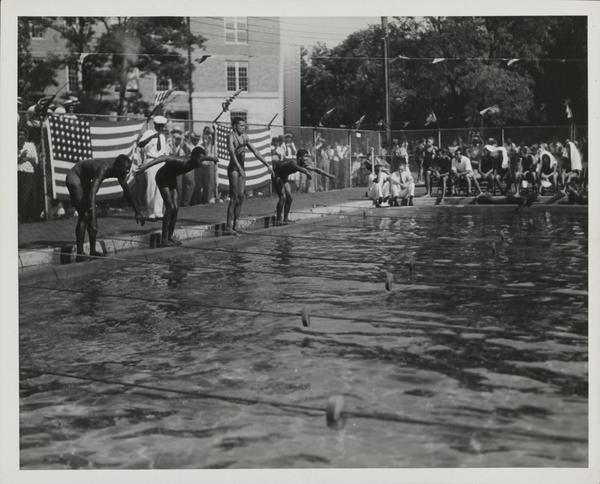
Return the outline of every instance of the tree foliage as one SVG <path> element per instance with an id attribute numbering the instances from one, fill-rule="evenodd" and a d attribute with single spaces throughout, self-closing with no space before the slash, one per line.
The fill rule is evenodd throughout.
<path id="1" fill-rule="evenodd" d="M 55 56 L 49 56 L 43 59 L 38 59 L 33 56 L 31 49 L 31 31 L 34 26 L 46 28 L 42 18 L 36 17 L 18 17 L 18 41 L 17 45 L 18 53 L 18 94 L 23 100 L 24 108 L 36 102 L 43 94 L 47 86 L 57 86 L 54 76 L 55 69 L 61 65 L 61 60 Z"/>
<path id="2" fill-rule="evenodd" d="M 500 112 L 485 118 L 486 124 L 566 123 L 563 101 L 570 98 L 581 123 L 586 121 L 587 64 L 581 60 L 587 58 L 585 17 L 434 17 L 418 18 L 396 17 L 388 25 L 390 52 L 390 98 L 393 129 L 399 129 L 409 122 L 411 127 L 421 127 L 431 109 L 435 112 L 441 127 L 476 126 L 481 122 L 480 110 L 498 104 Z M 318 44 L 303 62 L 302 95 L 302 124 L 313 124 L 327 110 L 334 106 L 339 107 L 328 121 L 328 125 L 351 124 L 363 114 L 367 115 L 364 127 L 374 128 L 385 115 L 383 29 L 375 25 L 351 35 L 337 47 L 330 49 Z M 445 58 L 443 62 L 432 64 L 432 58 Z M 521 60 L 509 66 L 507 60 L 516 58 Z"/>
<path id="3" fill-rule="evenodd" d="M 175 89 L 185 89 L 187 85 L 187 47 L 201 47 L 205 39 L 190 32 L 185 17 L 119 17 L 110 22 L 105 17 L 66 17 L 62 18 L 38 18 L 50 28 L 59 33 L 65 43 L 66 52 L 56 57 L 53 65 L 78 64 L 81 69 L 82 84 L 72 94 L 77 95 L 82 102 L 82 110 L 99 113 L 114 110 L 121 114 L 146 108 L 148 103 L 142 102 L 140 92 L 128 91 L 128 84 L 135 69 L 143 75 L 153 73 L 159 78 L 170 78 Z M 19 63 L 27 59 L 28 33 L 23 29 L 23 38 L 19 40 Z M 57 84 L 51 76 L 38 79 L 42 88 Z M 24 70 L 18 77 L 26 82 L 35 82 L 29 74 L 31 70 Z M 111 94 L 116 91 L 118 95 L 116 101 Z M 51 63 L 43 62 L 45 66 Z"/>

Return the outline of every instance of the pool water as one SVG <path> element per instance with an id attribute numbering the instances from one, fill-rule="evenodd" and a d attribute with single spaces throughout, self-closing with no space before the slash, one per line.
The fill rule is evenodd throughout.
<path id="1" fill-rule="evenodd" d="M 585 467 L 588 463 L 588 234 L 587 211 L 537 207 L 521 214 L 499 207 L 434 207 L 380 211 L 381 217 L 346 216 L 294 227 L 294 232 L 243 236 L 238 245 L 216 251 L 192 247 L 176 250 L 167 259 L 148 264 L 124 263 L 118 272 L 100 269 L 90 278 L 44 286 L 66 289 L 70 292 L 20 287 L 20 457 L 22 469 L 107 468 L 451 467 Z M 329 430 L 322 411 L 331 395 L 343 395 L 346 410 L 373 417 L 349 416 L 343 429 Z M 260 403 L 240 403 L 235 397 L 303 405 L 307 410 Z M 43 374 L 43 370 L 105 380 L 100 382 Z M 300 316 L 303 307 L 310 311 L 310 327 L 303 327 Z M 391 291 L 385 291 L 386 270 L 395 275 Z M 120 382 L 156 388 L 123 387 Z M 201 394 L 218 394 L 226 398 L 203 398 Z M 410 254 L 414 254 L 414 269 L 409 268 Z"/>

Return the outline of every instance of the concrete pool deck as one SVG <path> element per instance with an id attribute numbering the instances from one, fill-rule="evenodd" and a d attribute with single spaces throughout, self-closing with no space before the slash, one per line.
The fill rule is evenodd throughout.
<path id="1" fill-rule="evenodd" d="M 74 261 L 75 218 L 23 224 L 18 227 L 18 267 L 21 275 L 37 268 L 69 264 Z M 118 257 L 133 250 L 137 252 L 153 247 L 159 236 L 161 228 L 161 222 L 148 222 L 142 227 L 136 224 L 131 210 L 124 210 L 98 218 L 98 245 L 107 256 Z M 365 187 L 345 189 L 295 195 L 290 218 L 299 221 L 308 221 L 358 210 L 369 210 L 370 214 L 384 213 L 385 208 L 375 209 L 365 195 Z M 227 239 L 240 239 L 236 237 L 221 237 L 226 218 L 227 202 L 208 205 L 198 205 L 180 208 L 175 237 L 183 241 L 197 241 L 205 239 L 221 244 Z M 277 199 L 273 197 L 248 198 L 243 204 L 240 229 L 264 229 L 272 226 L 274 210 Z M 419 186 L 414 201 L 415 208 L 436 205 L 436 198 L 423 198 L 424 188 Z M 474 197 L 448 197 L 443 205 L 470 205 L 474 203 Z M 533 206 L 548 203 L 551 197 L 543 197 Z M 150 249 L 155 253 L 166 249 Z M 286 227 L 277 227 L 278 231 Z M 86 243 L 85 251 L 89 250 Z"/>

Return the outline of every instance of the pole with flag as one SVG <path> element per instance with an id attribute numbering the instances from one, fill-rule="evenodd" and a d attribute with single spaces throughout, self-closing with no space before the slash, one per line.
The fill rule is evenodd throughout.
<path id="1" fill-rule="evenodd" d="M 218 116 L 213 120 L 213 124 L 217 122 L 218 120 L 222 115 L 224 113 L 228 111 L 230 105 L 233 101 L 233 100 L 244 90 L 240 89 L 233 94 L 233 95 L 228 98 L 221 104 L 222 110 Z"/>
<path id="2" fill-rule="evenodd" d="M 323 123 L 326 119 L 336 108 L 337 107 L 334 107 L 330 109 L 323 114 L 318 122 L 318 126 L 321 127 L 323 127 Z"/>
<path id="3" fill-rule="evenodd" d="M 566 99 L 564 103 L 565 107 L 565 113 L 570 124 L 570 137 L 573 141 L 574 137 L 574 118 L 572 110 L 570 106 L 570 99 Z"/>

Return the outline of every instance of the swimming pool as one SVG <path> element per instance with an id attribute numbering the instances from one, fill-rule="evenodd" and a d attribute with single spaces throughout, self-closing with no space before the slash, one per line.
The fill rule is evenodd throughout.
<path id="1" fill-rule="evenodd" d="M 22 469 L 65 468 L 493 467 L 586 467 L 588 460 L 588 298 L 588 210 L 535 207 L 519 214 L 507 207 L 384 209 L 375 216 L 347 216 L 296 226 L 290 233 L 273 232 L 243 236 L 237 245 L 214 250 L 200 247 L 183 248 L 154 263 L 124 263 L 118 272 L 99 269 L 89 280 L 43 285 L 68 291 L 20 287 L 20 456 Z M 343 430 L 329 430 L 322 411 L 330 395 L 343 395 L 347 409 L 363 416 L 349 416 Z M 303 307 L 311 311 L 310 327 L 303 327 L 300 316 Z M 385 291 L 385 270 L 395 274 L 391 292 Z M 256 403 L 252 400 L 296 404 L 298 408 Z M 74 375 L 82 379 L 43 374 L 43 370 Z M 408 265 L 412 253 L 416 262 L 412 273 Z"/>

